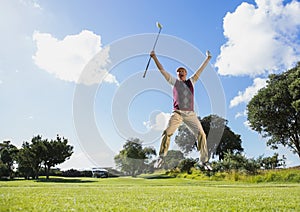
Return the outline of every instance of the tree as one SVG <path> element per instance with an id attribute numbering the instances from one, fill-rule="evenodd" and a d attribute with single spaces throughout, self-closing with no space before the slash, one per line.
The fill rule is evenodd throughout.
<path id="1" fill-rule="evenodd" d="M 44 140 L 43 141 L 43 145 L 47 148 L 44 150 L 46 150 L 42 156 L 42 160 L 44 165 L 46 176 L 47 179 L 49 179 L 49 172 L 51 168 L 58 164 L 60 164 L 64 162 L 69 159 L 73 152 L 73 147 L 69 145 L 68 144 L 68 139 L 59 137 L 59 135 L 58 134 L 56 140 L 50 140 L 52 141 Z"/>
<path id="2" fill-rule="evenodd" d="M 25 178 L 34 177 L 32 178 L 38 179 L 40 169 L 44 166 L 45 171 L 47 179 L 49 178 L 49 172 L 52 167 L 58 164 L 62 163 L 66 160 L 69 159 L 73 152 L 73 147 L 67 144 L 68 140 L 64 138 L 57 136 L 56 140 L 49 141 L 46 139 L 42 139 L 42 136 L 39 135 L 32 138 L 31 143 L 25 142 L 23 144 L 18 155 L 19 171 Z"/>
<path id="3" fill-rule="evenodd" d="M 281 160 L 279 157 L 279 155 L 278 153 L 274 153 L 274 155 L 270 157 L 264 157 L 260 156 L 257 160 L 261 167 L 261 168 L 266 169 L 274 169 L 285 165 L 285 161 L 284 156 Z"/>
<path id="4" fill-rule="evenodd" d="M 5 176 L 9 176 L 9 171 L 6 165 L 0 160 L 0 178 Z"/>
<path id="5" fill-rule="evenodd" d="M 298 63 L 296 67 L 289 70 L 281 74 L 271 74 L 267 82 L 267 86 L 259 90 L 257 94 L 250 101 L 247 106 L 248 114 L 248 120 L 252 129 L 258 132 L 268 139 L 267 144 L 269 146 L 273 149 L 277 149 L 279 145 L 285 146 L 300 157 L 300 114 L 299 116 L 300 108 L 300 63 Z"/>
<path id="6" fill-rule="evenodd" d="M 28 142 L 24 142 L 22 145 L 22 147 L 19 151 L 17 159 L 18 165 L 18 169 L 20 176 L 24 176 L 26 178 L 24 179 L 29 179 L 30 177 L 35 178 L 36 176 L 36 175 L 33 163 L 34 163 L 34 159 L 35 159 L 33 155 L 35 153 L 31 152 L 30 145 Z M 39 165 L 38 163 L 37 167 Z"/>
<path id="7" fill-rule="evenodd" d="M 132 138 L 127 140 L 127 141 L 124 145 L 122 150 L 120 151 L 118 155 L 116 155 L 114 159 L 117 166 L 119 168 L 125 173 L 130 175 L 134 177 L 135 176 L 142 173 L 146 168 L 149 162 L 148 160 L 153 156 L 151 155 L 156 155 L 156 150 L 150 147 L 147 147 L 143 149 L 142 145 L 142 141 L 141 141 L 137 138 Z"/>
<path id="8" fill-rule="evenodd" d="M 220 132 L 224 131 L 223 132 L 221 139 L 217 136 L 212 135 L 207 141 L 209 155 L 218 156 L 219 160 L 223 160 L 225 152 L 236 153 L 240 153 L 244 151 L 241 145 L 242 141 L 241 140 L 240 135 L 234 133 L 227 125 L 228 121 L 216 115 L 209 115 L 201 120 L 200 117 L 198 117 L 201 122 L 203 129 L 208 136 L 211 129 L 213 129 Z M 195 147 L 196 141 L 197 141 L 195 137 L 188 129 L 185 125 L 181 125 L 178 130 L 178 134 L 175 138 L 175 142 L 184 153 L 187 154 L 192 151 Z"/>
<path id="9" fill-rule="evenodd" d="M 45 155 L 47 151 L 46 147 L 43 142 L 42 137 L 43 136 L 38 135 L 36 136 L 35 136 L 31 139 L 31 143 L 25 142 L 23 142 L 22 147 L 20 150 L 18 157 L 18 162 L 19 166 L 18 168 L 21 174 L 22 174 L 26 177 L 24 178 L 29 178 L 30 176 L 35 179 L 38 179 L 39 175 L 39 172 L 42 165 L 43 160 L 42 159 L 43 155 Z"/>
<path id="10" fill-rule="evenodd" d="M 241 136 L 237 134 L 234 133 L 228 126 L 228 122 L 227 120 L 216 115 L 211 115 L 209 116 L 204 118 L 202 122 L 201 122 L 206 133 L 208 135 L 211 129 L 218 129 L 220 132 L 223 128 L 223 133 L 220 141 L 216 140 L 213 140 L 214 139 L 218 139 L 220 138 L 215 138 L 212 136 L 212 141 L 208 139 L 208 149 L 211 154 L 212 152 L 212 156 L 218 156 L 220 161 L 224 159 L 224 154 L 229 152 L 229 153 L 233 154 L 237 153 L 241 153 L 243 152 Z"/>
<path id="11" fill-rule="evenodd" d="M 5 169 L 6 167 L 7 171 L 6 172 L 8 173 L 10 180 L 11 178 L 12 180 L 14 171 L 13 173 L 14 166 L 13 166 L 17 156 L 18 150 L 16 146 L 12 145 L 10 141 L 3 141 L 3 143 L 0 143 L 0 160 L 2 161 L 3 165 L 2 164 L 2 169 Z M 5 171 L 4 172 L 5 174 Z"/>

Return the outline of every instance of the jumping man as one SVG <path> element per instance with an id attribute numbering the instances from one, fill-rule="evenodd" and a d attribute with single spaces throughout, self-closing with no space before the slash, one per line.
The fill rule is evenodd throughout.
<path id="1" fill-rule="evenodd" d="M 205 55 L 207 56 L 205 60 L 198 69 L 191 77 L 187 79 L 187 71 L 184 67 L 180 67 L 176 70 L 177 74 L 177 79 L 171 75 L 164 69 L 162 65 L 159 61 L 154 51 L 153 50 L 150 54 L 156 65 L 159 70 L 165 78 L 173 87 L 173 112 L 168 123 L 167 127 L 164 131 L 162 136 L 160 149 L 159 153 L 159 157 L 153 167 L 157 168 L 161 167 L 164 158 L 167 154 L 169 148 L 170 142 L 170 138 L 172 135 L 182 123 L 185 123 L 197 139 L 197 148 L 200 153 L 200 163 L 206 170 L 212 170 L 208 162 L 208 153 L 207 146 L 206 135 L 198 118 L 194 110 L 194 83 L 198 80 L 200 75 L 207 65 L 212 56 L 208 50 Z"/>

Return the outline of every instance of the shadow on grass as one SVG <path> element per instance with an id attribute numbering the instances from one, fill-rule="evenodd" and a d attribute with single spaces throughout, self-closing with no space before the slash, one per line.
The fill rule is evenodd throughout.
<path id="1" fill-rule="evenodd" d="M 41 178 L 34 181 L 39 182 L 44 182 L 48 183 L 46 182 L 53 183 L 92 183 L 97 181 L 89 180 L 79 179 L 69 178 L 71 179 L 65 178 L 53 178 L 47 179 L 45 178 Z"/>
<path id="2" fill-rule="evenodd" d="M 25 179 L 15 178 L 11 179 L 7 178 L 0 178 L 0 182 L 3 181 L 21 181 Z"/>
<path id="3" fill-rule="evenodd" d="M 164 174 L 151 174 L 153 175 L 148 175 L 138 176 L 145 179 L 164 179 L 173 178 L 175 177 Z"/>

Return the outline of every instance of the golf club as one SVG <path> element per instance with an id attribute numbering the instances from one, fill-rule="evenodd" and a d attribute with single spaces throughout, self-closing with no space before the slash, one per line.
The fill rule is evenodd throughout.
<path id="1" fill-rule="evenodd" d="M 156 45 L 158 40 L 158 38 L 160 34 L 162 27 L 162 25 L 158 22 L 156 22 L 156 25 L 159 29 L 159 31 L 156 38 L 154 45 L 152 50 L 154 51 Z M 146 74 L 147 71 L 151 60 L 151 56 L 150 56 L 147 64 L 146 67 L 145 71 L 143 75 L 143 78 L 145 78 Z"/>

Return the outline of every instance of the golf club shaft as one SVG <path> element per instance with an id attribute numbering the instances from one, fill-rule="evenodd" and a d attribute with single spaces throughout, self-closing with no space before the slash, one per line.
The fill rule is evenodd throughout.
<path id="1" fill-rule="evenodd" d="M 156 46 L 158 39 L 159 36 L 161 31 L 161 28 L 160 28 L 156 38 L 155 42 L 153 46 L 153 49 L 151 50 L 154 50 Z"/>
<path id="2" fill-rule="evenodd" d="M 146 74 L 147 71 L 151 60 L 151 56 L 150 56 L 148 61 L 146 67 L 145 71 L 143 75 L 143 78 L 145 78 Z"/>
<path id="3" fill-rule="evenodd" d="M 149 65 L 151 61 L 151 56 L 150 56 L 147 64 L 146 67 L 145 71 L 143 75 L 143 78 L 145 78 Z M 159 37 L 160 33 L 162 28 L 160 28 L 155 41 L 154 45 L 152 50 L 154 51 Z"/>

